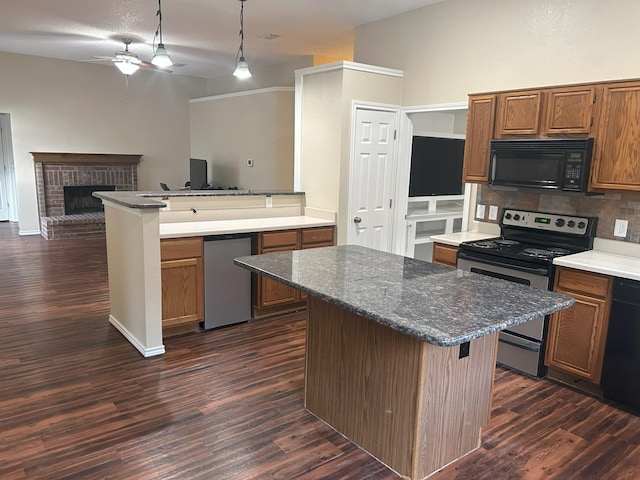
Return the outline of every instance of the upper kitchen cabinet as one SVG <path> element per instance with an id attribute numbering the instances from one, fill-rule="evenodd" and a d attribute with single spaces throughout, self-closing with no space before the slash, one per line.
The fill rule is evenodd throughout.
<path id="1" fill-rule="evenodd" d="M 589 135 L 593 129 L 597 94 L 599 87 L 592 85 L 590 86 L 552 88 L 545 92 L 547 110 L 543 133 L 549 136 L 560 135 Z"/>
<path id="2" fill-rule="evenodd" d="M 498 98 L 498 115 L 496 127 L 496 138 L 515 135 L 534 136 L 540 134 L 540 126 L 542 103 L 542 91 L 538 90 L 531 91 L 509 92 L 500 94 Z"/>
<path id="3" fill-rule="evenodd" d="M 487 182 L 489 175 L 489 167 L 490 145 L 493 133 L 496 109 L 496 95 L 471 95 L 469 98 L 469 104 L 467 118 L 466 136 L 464 153 L 463 178 L 465 182 Z"/>
<path id="4" fill-rule="evenodd" d="M 640 191 L 640 82 L 631 82 L 617 83 L 605 85 L 603 89 L 599 131 L 596 140 L 591 173 L 591 188 L 598 189 L 631 190 Z"/>

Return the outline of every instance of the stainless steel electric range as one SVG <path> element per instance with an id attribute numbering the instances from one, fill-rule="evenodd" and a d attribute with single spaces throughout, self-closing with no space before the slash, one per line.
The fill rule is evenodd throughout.
<path id="1" fill-rule="evenodd" d="M 554 271 L 553 258 L 592 249 L 596 228 L 597 218 L 510 209 L 504 209 L 500 221 L 501 233 L 500 237 L 478 241 L 461 243 L 458 252 L 457 268 L 532 286 L 537 289 L 553 289 Z M 497 359 L 499 365 L 536 377 L 543 377 L 546 373 L 544 358 L 548 317 L 539 317 L 535 319 L 500 332 Z"/>

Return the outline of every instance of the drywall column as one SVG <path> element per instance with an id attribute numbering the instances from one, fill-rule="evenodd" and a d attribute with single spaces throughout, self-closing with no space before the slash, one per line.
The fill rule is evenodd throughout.
<path id="1" fill-rule="evenodd" d="M 116 328 L 146 357 L 162 354 L 166 351 L 162 342 L 162 318 L 161 273 L 159 227 L 159 210 L 155 208 L 149 209 L 127 208 L 104 200 L 105 213 L 110 302 L 111 307 L 109 321 Z"/>

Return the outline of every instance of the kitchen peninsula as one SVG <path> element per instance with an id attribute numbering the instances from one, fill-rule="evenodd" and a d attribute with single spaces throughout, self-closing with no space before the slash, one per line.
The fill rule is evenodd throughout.
<path id="1" fill-rule="evenodd" d="M 163 288 L 161 264 L 161 242 L 173 241 L 171 254 L 185 249 L 178 240 L 185 240 L 182 245 L 197 245 L 202 256 L 202 238 L 206 236 L 245 233 L 317 231 L 322 227 L 331 234 L 335 220 L 335 213 L 306 207 L 304 193 L 287 191 L 257 191 L 235 190 L 152 192 L 94 192 L 93 195 L 102 200 L 105 212 L 108 269 L 111 312 L 108 320 L 146 357 L 163 354 Z M 200 301 L 204 295 L 203 286 L 195 281 L 181 292 L 188 301 L 202 305 Z M 193 260 L 170 260 L 173 262 L 187 264 L 184 269 L 202 278 L 202 258 Z"/>
<path id="2" fill-rule="evenodd" d="M 305 377 L 305 407 L 313 413 L 404 477 L 415 480 L 424 478 L 480 446 L 482 428 L 489 419 L 498 330 L 571 306 L 575 302 L 571 297 L 366 248 L 348 245 L 290 252 L 280 252 L 235 259 L 238 265 L 301 290 L 309 295 Z"/>

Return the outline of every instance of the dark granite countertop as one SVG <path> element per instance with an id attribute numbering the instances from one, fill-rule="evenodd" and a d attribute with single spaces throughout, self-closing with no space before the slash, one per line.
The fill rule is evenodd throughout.
<path id="1" fill-rule="evenodd" d="M 93 196 L 120 205 L 130 208 L 143 209 L 158 209 L 167 205 L 162 201 L 165 198 L 178 197 L 211 196 L 209 197 L 230 196 L 262 196 L 285 195 L 304 195 L 305 192 L 268 190 L 170 190 L 166 191 L 99 191 L 93 192 Z"/>
<path id="2" fill-rule="evenodd" d="M 472 273 L 362 247 L 351 245 L 274 253 L 236 258 L 235 263 L 252 271 L 280 281 L 352 312 L 429 343 L 442 346 L 453 346 L 570 306 L 575 300 L 569 296 Z"/>

